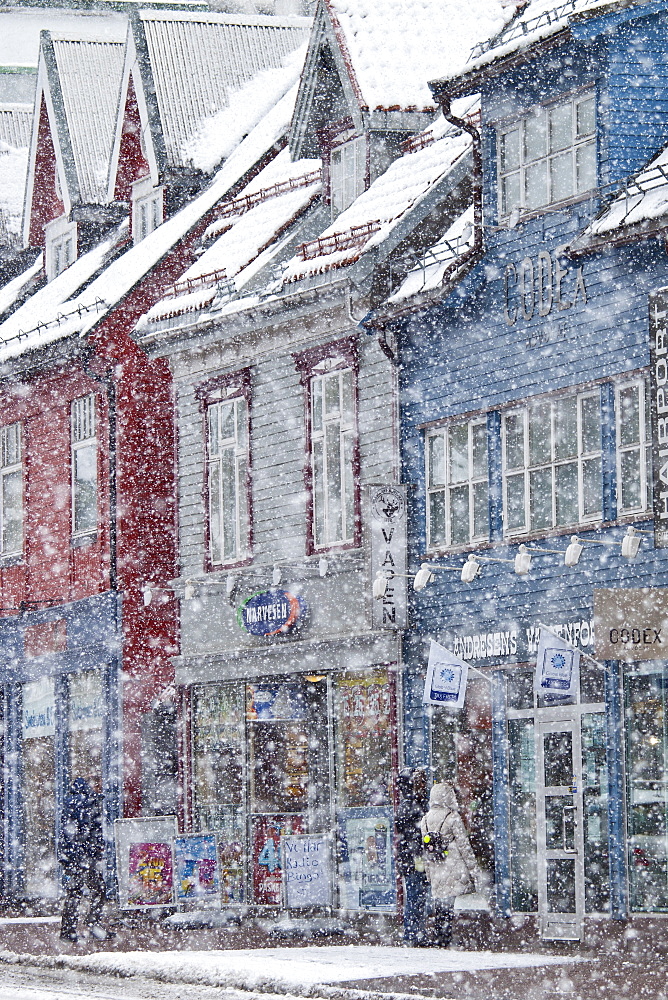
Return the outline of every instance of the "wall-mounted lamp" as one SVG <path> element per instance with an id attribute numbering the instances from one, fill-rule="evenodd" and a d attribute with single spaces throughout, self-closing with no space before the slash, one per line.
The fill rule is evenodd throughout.
<path id="1" fill-rule="evenodd" d="M 189 601 L 194 600 L 197 595 L 197 590 L 193 581 L 191 580 L 186 580 L 184 588 L 184 600 Z"/>
<path id="2" fill-rule="evenodd" d="M 565 552 L 564 561 L 566 566 L 576 566 L 586 545 L 621 546 L 621 556 L 627 559 L 634 559 L 638 554 L 643 534 L 651 534 L 652 532 L 629 526 L 625 534 L 620 541 L 596 539 L 582 539 L 575 535 L 571 536 L 571 541 Z"/>
<path id="3" fill-rule="evenodd" d="M 453 571 L 459 573 L 463 572 L 462 567 L 444 566 L 432 566 L 427 563 L 422 563 L 420 569 L 415 575 L 413 585 L 413 589 L 417 592 L 422 591 L 427 585 L 435 580 L 434 571 Z"/>
<path id="4" fill-rule="evenodd" d="M 319 575 L 324 578 L 327 574 L 329 565 L 328 561 L 324 556 L 319 559 L 318 567 Z"/>
<path id="5" fill-rule="evenodd" d="M 153 597 L 153 591 L 154 583 L 145 583 L 141 590 L 143 597 L 143 603 L 144 607 L 148 607 L 151 605 Z"/>
<path id="6" fill-rule="evenodd" d="M 274 587 L 278 587 L 282 580 L 282 571 L 280 566 L 274 564 L 272 575 L 272 583 Z"/>
<path id="7" fill-rule="evenodd" d="M 232 594 L 236 586 L 237 581 L 237 577 L 233 574 L 229 573 L 226 578 L 226 592 L 229 598 Z"/>

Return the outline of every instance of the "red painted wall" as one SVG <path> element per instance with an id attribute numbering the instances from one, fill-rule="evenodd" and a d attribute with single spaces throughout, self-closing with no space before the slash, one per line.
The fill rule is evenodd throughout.
<path id="1" fill-rule="evenodd" d="M 130 201 L 132 183 L 150 174 L 150 166 L 142 151 L 141 138 L 141 119 L 132 77 L 130 76 L 128 86 L 120 143 L 114 197 L 118 201 Z"/>
<path id="2" fill-rule="evenodd" d="M 44 229 L 45 225 L 64 214 L 64 204 L 56 189 L 56 158 L 45 99 L 42 95 L 39 120 L 37 145 L 35 154 L 34 177 L 30 219 L 29 240 L 30 247 L 45 246 Z"/>

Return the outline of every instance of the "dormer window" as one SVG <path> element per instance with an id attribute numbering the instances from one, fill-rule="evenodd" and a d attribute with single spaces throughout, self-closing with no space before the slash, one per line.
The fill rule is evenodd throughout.
<path id="1" fill-rule="evenodd" d="M 330 156 L 330 195 L 332 218 L 336 217 L 342 212 L 365 190 L 367 170 L 367 145 L 365 136 L 358 136 L 341 143 L 332 148 Z"/>
<path id="2" fill-rule="evenodd" d="M 537 108 L 511 126 L 505 126 L 498 131 L 499 210 L 502 218 L 514 212 L 530 212 L 578 197 L 597 186 L 595 95 L 589 92 Z"/>
<path id="3" fill-rule="evenodd" d="M 55 278 L 74 262 L 77 256 L 77 222 L 69 222 L 66 216 L 62 216 L 45 226 L 46 273 L 48 282 Z"/>
<path id="4" fill-rule="evenodd" d="M 141 241 L 158 227 L 163 222 L 163 187 L 153 187 L 151 177 L 146 177 L 132 184 L 132 228 L 133 240 L 135 244 Z"/>

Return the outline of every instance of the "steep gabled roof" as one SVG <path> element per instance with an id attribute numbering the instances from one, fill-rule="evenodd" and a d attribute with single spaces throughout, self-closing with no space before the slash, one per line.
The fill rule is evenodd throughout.
<path id="1" fill-rule="evenodd" d="M 0 247 L 3 243 L 13 245 L 17 242 L 21 229 L 31 127 L 32 121 L 32 107 L 28 105 L 2 104 L 0 108 Z"/>
<path id="2" fill-rule="evenodd" d="M 57 172 L 58 200 L 67 213 L 73 204 L 105 204 L 107 180 L 123 61 L 123 42 L 67 39 L 42 32 L 24 211 L 24 241 L 35 240 L 34 214 L 37 202 L 44 204 L 44 189 L 53 184 Z M 40 220 L 40 225 L 52 220 L 45 218 Z"/>
<path id="3" fill-rule="evenodd" d="M 467 178 L 471 168 L 470 156 L 471 140 L 468 134 L 460 132 L 440 118 L 427 130 L 415 138 L 404 155 L 398 159 L 317 238 L 302 246 L 286 267 L 283 278 L 285 283 L 291 283 L 355 264 L 365 256 L 372 262 L 391 245 L 396 246 L 421 219 L 421 205 L 431 208 L 430 195 L 445 196 L 445 188 L 452 191 Z M 475 106 L 469 102 L 468 111 L 473 111 Z"/>
<path id="4" fill-rule="evenodd" d="M 336 0 L 319 0 L 300 89 L 290 143 L 293 157 L 314 152 L 313 134 L 320 126 L 324 113 L 319 104 L 331 105 L 331 84 L 339 87 L 357 130 L 366 126 L 416 131 L 425 126 L 425 115 L 433 116 L 437 106 L 426 82 L 453 61 L 463 61 L 474 43 L 503 24 L 499 0 L 476 0 L 464 7 L 458 0 Z M 336 74 L 338 81 L 329 80 L 330 94 L 325 93 L 329 82 L 321 79 Z"/>
<path id="5" fill-rule="evenodd" d="M 204 124 L 228 105 L 230 92 L 238 89 L 263 70 L 281 66 L 283 59 L 306 39 L 311 21 L 305 18 L 253 17 L 213 14 L 199 14 L 146 10 L 133 19 L 133 29 L 149 118 L 158 157 L 164 156 L 165 167 L 189 167 L 189 146 Z"/>
<path id="6" fill-rule="evenodd" d="M 2 103 L 0 107 L 0 141 L 15 148 L 27 148 L 30 144 L 33 110 L 32 105 L 26 104 Z"/>

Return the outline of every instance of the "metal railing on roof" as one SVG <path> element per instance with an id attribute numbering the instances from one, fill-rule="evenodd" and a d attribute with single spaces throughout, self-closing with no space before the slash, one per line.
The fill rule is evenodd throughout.
<path id="1" fill-rule="evenodd" d="M 191 278 L 187 278 L 175 283 L 166 289 L 162 297 L 167 299 L 177 297 L 199 289 L 204 289 L 211 286 L 227 282 L 228 278 L 226 270 L 222 268 L 196 276 Z"/>
<path id="2" fill-rule="evenodd" d="M 0 338 L 0 347 L 5 346 L 15 341 L 21 341 L 50 328 L 59 326 L 64 322 L 76 316 L 80 318 L 85 314 L 93 311 L 97 312 L 102 309 L 109 308 L 109 304 L 103 299 L 98 296 L 90 305 L 80 304 L 68 313 L 59 312 L 53 320 L 45 321 L 40 321 L 34 326 L 27 330 L 19 329 L 16 334 L 5 339 Z"/>
<path id="3" fill-rule="evenodd" d="M 340 251 L 362 246 L 369 240 L 371 236 L 381 228 L 381 222 L 376 220 L 352 227 L 348 230 L 331 234 L 303 243 L 296 248 L 296 255 L 305 261 L 314 259 L 321 256 L 326 256 Z"/>
<path id="4" fill-rule="evenodd" d="M 568 1 L 548 10 L 544 11 L 532 18 L 514 20 L 496 36 L 476 44 L 471 50 L 469 61 L 473 61 L 494 48 L 527 35 L 543 27 L 548 27 L 557 23 L 565 18 L 580 6 L 587 6 L 580 0 L 566 0 Z"/>
<path id="5" fill-rule="evenodd" d="M 322 171 L 318 169 L 308 173 L 258 190 L 223 203 L 216 212 L 218 218 L 226 218 L 234 215 L 243 214 L 265 201 L 289 192 L 321 182 Z"/>

